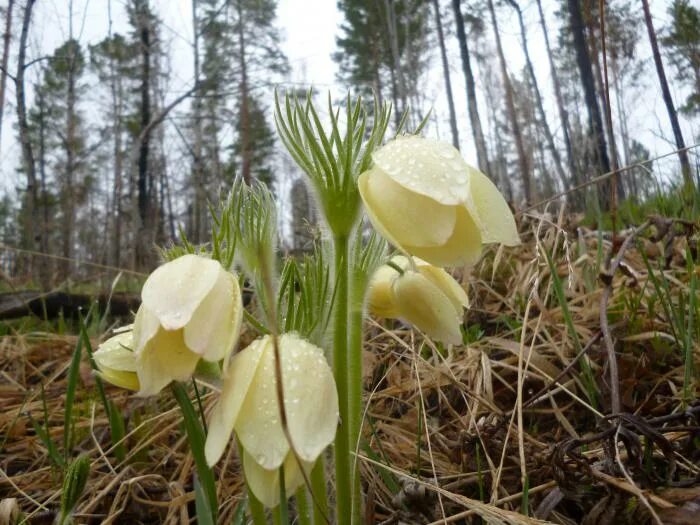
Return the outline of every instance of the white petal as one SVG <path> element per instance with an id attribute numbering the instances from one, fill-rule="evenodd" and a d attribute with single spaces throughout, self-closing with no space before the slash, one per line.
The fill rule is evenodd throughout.
<path id="1" fill-rule="evenodd" d="M 205 453 L 208 464 L 212 466 L 217 462 L 223 453 L 229 441 L 246 395 L 255 376 L 265 345 L 263 341 L 259 339 L 234 356 L 226 373 L 220 397 L 213 409 L 209 425 L 205 448 Z"/>
<path id="2" fill-rule="evenodd" d="M 244 450 L 242 456 L 242 461 L 246 482 L 257 499 L 268 508 L 275 508 L 280 502 L 279 469 L 267 470 L 257 464 L 252 456 Z M 304 484 L 304 478 L 298 463 L 291 452 L 284 460 L 285 494 L 290 498 L 298 488 Z M 302 465 L 307 474 L 311 471 L 313 463 L 307 463 L 302 461 Z"/>
<path id="3" fill-rule="evenodd" d="M 454 231 L 449 240 L 441 246 L 423 247 L 407 245 L 403 247 L 407 252 L 423 259 L 436 266 L 454 266 L 473 263 L 477 261 L 481 253 L 481 234 L 478 227 L 465 207 L 459 206 L 457 210 L 457 219 Z"/>
<path id="4" fill-rule="evenodd" d="M 263 468 L 270 469 L 276 469 L 281 465 L 289 450 L 289 445 L 282 429 L 277 400 L 274 360 L 274 353 L 271 336 L 265 336 L 259 341 L 263 347 L 262 354 L 254 377 L 251 383 L 235 424 L 235 430 L 244 447 Z"/>
<path id="5" fill-rule="evenodd" d="M 440 289 L 423 275 L 416 272 L 407 272 L 393 284 L 397 302 L 400 306 L 401 317 L 417 327 L 434 339 L 447 343 L 460 344 L 462 340 L 460 329 L 462 315 L 457 314 L 452 303 Z"/>
<path id="6" fill-rule="evenodd" d="M 338 398 L 333 374 L 324 356 L 323 350 L 294 334 L 284 334 L 280 339 L 282 362 L 282 375 L 284 387 L 284 398 L 289 430 L 295 449 L 303 461 L 314 462 L 321 453 L 334 439 L 338 423 Z"/>
<path id="7" fill-rule="evenodd" d="M 456 215 L 456 207 L 444 204 L 403 187 L 377 168 L 374 168 L 362 174 L 358 180 L 358 187 L 370 219 L 381 234 L 394 244 L 400 247 L 409 246 L 432 246 L 444 244 L 451 236 L 455 227 Z"/>
<path id="8" fill-rule="evenodd" d="M 168 331 L 161 329 L 137 355 L 137 374 L 141 388 L 139 395 L 144 396 L 155 395 L 173 380 L 182 381 L 188 380 L 193 374 L 200 356 L 190 351 L 184 343 L 183 330 Z"/>
<path id="9" fill-rule="evenodd" d="M 191 319 L 184 329 L 185 337 L 185 342 L 192 351 L 201 355 L 208 361 L 219 361 L 231 352 L 239 334 L 242 311 L 242 301 L 238 282 L 232 274 L 220 268 L 219 276 L 214 286 L 195 311 Z"/>
<path id="10" fill-rule="evenodd" d="M 461 315 L 464 307 L 468 307 L 469 303 L 467 293 L 462 287 L 451 275 L 441 268 L 430 265 L 423 265 L 418 267 L 419 272 L 423 275 L 439 288 L 453 304 L 458 315 Z"/>
<path id="11" fill-rule="evenodd" d="M 168 330 L 174 330 L 184 327 L 190 320 L 194 312 L 211 290 L 217 281 L 221 270 L 221 265 L 216 261 L 199 256 L 188 254 L 162 265 L 153 272 L 146 281 L 142 290 L 142 301 L 158 319 L 163 327 Z"/>
<path id="12" fill-rule="evenodd" d="M 483 243 L 501 243 L 507 246 L 520 245 L 520 240 L 513 215 L 504 197 L 490 179 L 478 170 L 471 168 L 470 198 L 467 204 L 475 219 L 481 231 Z"/>
<path id="13" fill-rule="evenodd" d="M 156 334 L 160 328 L 160 323 L 155 315 L 149 311 L 147 307 L 142 303 L 137 311 L 135 318 L 133 330 L 133 349 L 136 354 L 140 353 L 144 349 L 148 343 Z"/>
<path id="14" fill-rule="evenodd" d="M 443 204 L 454 205 L 465 202 L 469 192 L 469 166 L 462 158 L 459 152 L 449 143 L 416 136 L 407 136 L 397 138 L 375 151 L 372 156 L 375 165 L 400 185 L 412 191 L 429 197 Z"/>

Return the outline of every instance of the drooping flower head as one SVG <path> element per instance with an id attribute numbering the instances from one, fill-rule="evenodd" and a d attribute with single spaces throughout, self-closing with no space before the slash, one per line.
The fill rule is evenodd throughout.
<path id="1" fill-rule="evenodd" d="M 249 486 L 258 499 L 270 508 L 279 504 L 279 467 L 284 466 L 286 491 L 290 494 L 303 484 L 304 478 L 282 428 L 277 397 L 273 339 L 270 335 L 257 340 L 234 356 L 227 371 L 220 399 L 215 406 L 210 419 L 205 451 L 208 464 L 213 465 L 219 460 L 234 430 L 243 448 L 242 463 Z M 309 471 L 320 454 L 334 440 L 339 412 L 337 392 L 332 372 L 321 349 L 291 332 L 279 337 L 279 346 L 285 409 L 290 437 L 304 469 Z"/>
<path id="2" fill-rule="evenodd" d="M 358 187 L 370 220 L 378 231 L 391 243 L 406 252 L 438 266 L 450 266 L 476 262 L 483 243 L 500 243 L 510 246 L 520 244 L 513 216 L 505 200 L 496 187 L 483 173 L 467 164 L 452 145 L 432 139 L 415 136 L 398 137 L 373 153 L 373 167 L 358 177 Z"/>
<path id="3" fill-rule="evenodd" d="M 236 277 L 224 269 L 218 261 L 195 255 L 188 254 L 162 265 L 149 276 L 142 289 L 142 302 L 134 321 L 133 342 L 141 395 L 154 395 L 173 380 L 184 381 L 191 377 L 200 359 L 212 362 L 226 360 L 231 353 L 239 335 L 243 309 L 240 289 Z"/>
<path id="4" fill-rule="evenodd" d="M 136 357 L 133 351 L 133 325 L 129 325 L 115 331 L 117 333 L 102 343 L 94 353 L 93 358 L 99 370 L 99 376 L 104 380 L 116 386 L 136 391 L 140 389 L 139 381 L 136 371 Z"/>
<path id="5" fill-rule="evenodd" d="M 436 340 L 447 343 L 458 344 L 462 342 L 460 327 L 463 319 L 463 308 L 469 305 L 467 294 L 457 281 L 444 270 L 431 265 L 425 261 L 414 257 L 414 269 L 405 256 L 396 256 L 391 259 L 392 266 L 386 265 L 379 268 L 371 279 L 368 292 L 368 305 L 370 312 L 377 316 L 404 320 L 415 326 Z M 403 273 L 398 272 L 397 268 L 401 269 Z"/>

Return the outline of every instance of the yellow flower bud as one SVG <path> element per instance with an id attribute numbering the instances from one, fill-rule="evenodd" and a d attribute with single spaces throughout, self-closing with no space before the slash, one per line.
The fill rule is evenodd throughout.
<path id="1" fill-rule="evenodd" d="M 140 385 L 140 395 L 154 395 L 173 380 L 186 381 L 192 376 L 200 359 L 212 362 L 228 359 L 239 336 L 243 307 L 240 289 L 236 277 L 224 269 L 219 262 L 196 255 L 185 255 L 161 266 L 148 277 L 142 289 L 142 303 L 136 315 L 133 334 L 136 359 L 136 369 Z"/>
<path id="2" fill-rule="evenodd" d="M 391 261 L 393 265 L 403 270 L 403 274 L 387 264 L 379 268 L 370 281 L 368 296 L 368 304 L 370 312 L 378 316 L 405 320 L 418 328 L 434 339 L 447 343 L 458 344 L 462 342 L 460 327 L 462 322 L 463 308 L 468 306 L 468 296 L 459 284 L 444 270 L 419 259 L 414 259 L 415 271 L 411 266 L 407 258 L 402 256 L 395 256 Z"/>
<path id="3" fill-rule="evenodd" d="M 358 177 L 358 187 L 370 220 L 378 231 L 389 241 L 406 252 L 439 266 L 449 266 L 475 262 L 481 252 L 481 243 L 500 243 L 510 246 L 520 244 L 514 218 L 505 200 L 496 187 L 484 174 L 467 164 L 451 144 L 416 136 L 407 136 L 395 139 L 373 153 L 374 166 Z"/>
<path id="4" fill-rule="evenodd" d="M 119 387 L 137 391 L 140 387 L 138 377 L 136 373 L 136 359 L 133 350 L 133 339 L 132 324 L 121 329 L 117 334 L 103 342 L 93 354 L 93 358 L 99 370 L 99 376 L 104 380 Z"/>
<path id="5" fill-rule="evenodd" d="M 286 492 L 291 495 L 303 482 L 304 478 L 284 433 L 280 419 L 276 382 L 273 339 L 270 335 L 257 340 L 233 357 L 225 377 L 220 399 L 212 411 L 205 449 L 207 461 L 212 466 L 221 457 L 234 429 L 244 450 L 242 461 L 248 485 L 259 500 L 270 508 L 279 504 L 279 467 L 284 466 Z M 308 473 L 320 454 L 334 439 L 338 422 L 339 406 L 334 377 L 321 349 L 294 334 L 284 334 L 279 339 L 279 344 L 285 409 L 290 436 L 304 468 Z"/>

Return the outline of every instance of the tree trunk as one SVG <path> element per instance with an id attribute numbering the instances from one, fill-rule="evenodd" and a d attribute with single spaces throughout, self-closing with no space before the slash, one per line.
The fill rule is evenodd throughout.
<path id="1" fill-rule="evenodd" d="M 610 162 L 608 156 L 601 115 L 596 92 L 592 66 L 585 37 L 580 0 L 567 0 L 567 4 L 576 55 L 577 63 L 584 92 L 588 116 L 589 132 L 595 145 L 596 157 L 599 175 L 610 172 Z M 609 193 L 604 186 L 602 194 L 606 197 Z"/>
<path id="2" fill-rule="evenodd" d="M 4 109 L 8 61 L 11 36 L 12 13 L 14 4 L 14 0 L 8 0 L 8 4 L 6 10 L 5 30 L 3 36 L 3 49 L 1 66 L 0 71 L 0 149 L 2 142 L 2 128 Z"/>
<path id="3" fill-rule="evenodd" d="M 39 107 L 39 148 L 38 155 L 40 186 L 41 191 L 39 200 L 36 205 L 41 207 L 41 218 L 40 244 L 39 248 L 42 253 L 50 253 L 48 236 L 49 232 L 50 213 L 49 212 L 49 201 L 46 180 L 46 137 L 45 110 L 44 91 L 40 87 L 37 91 L 37 104 Z M 43 261 L 43 265 L 46 269 L 47 276 L 51 274 L 51 263 L 48 259 Z"/>
<path id="4" fill-rule="evenodd" d="M 516 145 L 520 174 L 522 181 L 525 199 L 528 202 L 532 202 L 531 171 L 530 165 L 524 145 L 521 128 L 518 120 L 515 105 L 513 88 L 508 73 L 493 4 L 492 0 L 487 0 L 496 41 L 497 51 L 505 93 L 507 113 L 510 121 L 511 129 Z"/>
<path id="5" fill-rule="evenodd" d="M 64 184 L 62 195 L 63 203 L 62 246 L 63 258 L 73 259 L 73 243 L 76 217 L 75 186 L 75 173 L 77 168 L 76 155 L 77 140 L 76 133 L 77 124 L 76 105 L 76 87 L 75 68 L 76 60 L 75 53 L 76 49 L 72 37 L 72 23 L 69 40 L 71 42 L 68 68 L 66 102 L 66 127 L 65 150 L 66 158 Z M 71 264 L 70 260 L 65 260 L 63 266 L 63 275 L 70 276 Z M 71 1 L 70 16 L 72 21 L 72 3 Z"/>
<path id="6" fill-rule="evenodd" d="M 664 101 L 672 128 L 685 185 L 692 189 L 694 185 L 689 159 L 681 129 L 679 123 L 676 110 L 671 95 L 666 77 L 665 71 L 659 50 L 655 31 L 649 7 L 648 0 L 642 0 L 645 21 L 658 77 L 663 96 Z"/>
<path id="7" fill-rule="evenodd" d="M 442 63 L 446 94 L 448 103 L 450 119 L 450 124 L 452 136 L 452 142 L 455 148 L 459 149 L 459 136 L 456 118 L 456 114 L 452 89 L 449 70 L 449 65 L 446 50 L 442 24 L 438 0 L 432 0 L 435 17 L 437 31 Z"/>
<path id="8" fill-rule="evenodd" d="M 192 236 L 192 241 L 196 243 L 204 242 L 206 231 L 206 201 L 204 193 L 203 180 L 204 171 L 203 166 L 203 131 L 202 93 L 198 93 L 193 99 L 193 121 L 194 138 L 193 151 L 192 182 L 194 189 Z M 198 89 L 200 83 L 199 24 L 197 15 L 198 11 L 198 0 L 192 0 L 192 12 L 194 33 L 193 46 L 194 71 L 195 85 Z"/>
<path id="9" fill-rule="evenodd" d="M 460 0 L 452 0 L 453 9 L 463 69 L 466 85 L 468 108 L 473 137 L 477 154 L 477 158 L 479 169 L 487 174 L 490 170 L 486 144 L 478 111 L 475 84 L 472 69 L 468 45 L 460 3 Z"/>
<path id="10" fill-rule="evenodd" d="M 241 164 L 241 173 L 243 180 L 246 184 L 251 184 L 252 180 L 251 171 L 250 133 L 249 88 L 247 74 L 246 49 L 243 14 L 240 0 L 237 3 L 238 25 L 239 55 L 239 63 L 241 79 L 240 84 L 241 107 L 240 108 L 240 126 Z"/>
<path id="11" fill-rule="evenodd" d="M 563 185 L 566 185 L 567 178 L 564 170 L 559 152 L 555 144 L 553 135 L 546 116 L 541 95 L 532 61 L 530 56 L 526 30 L 521 10 L 518 4 L 515 0 L 507 0 L 517 13 L 521 36 L 523 50 L 526 60 L 526 66 L 531 80 L 532 88 L 537 109 L 546 141 L 556 168 L 557 173 Z"/>
<path id="12" fill-rule="evenodd" d="M 19 45 L 19 49 L 17 65 L 17 72 L 15 78 L 16 86 L 17 119 L 22 152 L 23 167 L 27 180 L 26 196 L 24 200 L 23 227 L 23 247 L 32 250 L 42 245 L 43 240 L 41 234 L 36 237 L 35 225 L 40 224 L 41 219 L 38 208 L 38 194 L 35 159 L 28 128 L 25 88 L 26 50 L 32 11 L 36 0 L 27 0 L 25 7 Z"/>
<path id="13" fill-rule="evenodd" d="M 544 37 L 546 51 L 550 68 L 554 92 L 558 111 L 562 125 L 562 129 L 567 156 L 567 161 L 570 172 L 570 180 L 569 184 L 573 186 L 580 183 L 574 157 L 570 135 L 571 131 L 569 120 L 568 112 L 564 103 L 559 76 L 557 72 L 549 39 L 546 21 L 541 4 L 541 0 L 537 0 L 537 5 L 540 19 L 540 23 Z"/>
<path id="14" fill-rule="evenodd" d="M 394 4 L 392 0 L 384 0 L 387 24 L 386 23 L 392 61 L 391 67 L 394 104 L 394 114 L 397 126 L 406 108 L 405 83 L 403 77 L 399 51 L 398 34 L 396 15 L 394 8 Z"/>

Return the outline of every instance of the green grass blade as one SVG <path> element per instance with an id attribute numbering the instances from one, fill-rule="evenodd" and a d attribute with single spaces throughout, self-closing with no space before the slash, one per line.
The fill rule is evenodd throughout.
<path id="1" fill-rule="evenodd" d="M 78 379 L 79 379 L 79 370 L 82 353 L 83 338 L 79 337 L 74 350 L 68 372 L 64 418 L 63 443 L 64 453 L 66 460 L 70 457 L 70 450 L 72 446 L 73 414 L 73 408 Z"/>

